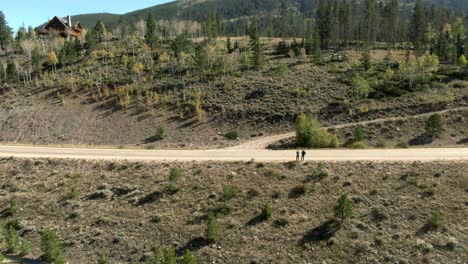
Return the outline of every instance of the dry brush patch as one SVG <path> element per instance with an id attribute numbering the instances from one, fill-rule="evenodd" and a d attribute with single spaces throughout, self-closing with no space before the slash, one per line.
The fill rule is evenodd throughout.
<path id="1" fill-rule="evenodd" d="M 99 162 L 39 159 L 35 160 L 1 159 L 0 164 L 0 209 L 8 208 L 12 198 L 16 200 L 18 210 L 4 220 L 19 219 L 19 236 L 31 244 L 32 250 L 28 257 L 36 258 L 40 256 L 40 235 L 45 228 L 54 228 L 63 242 L 66 260 L 70 263 L 94 263 L 104 254 L 114 263 L 139 263 L 159 246 L 172 246 L 181 254 L 186 249 L 190 249 L 200 262 L 235 263 L 301 263 L 312 259 L 336 263 L 344 261 L 374 263 L 411 263 L 425 261 L 444 263 L 462 262 L 466 256 L 464 237 L 464 229 L 467 225 L 466 202 L 463 198 L 468 187 L 468 163 L 367 163 L 362 162 L 285 164 L 194 162 L 166 164 L 159 163 Z M 352 218 L 342 222 L 334 220 L 333 208 L 341 194 L 347 194 L 352 204 Z M 205 237 L 206 221 L 209 215 L 215 215 L 219 234 L 215 241 L 207 241 Z M 427 228 L 436 210 L 442 211 L 443 219 L 437 228 Z M 306 190 L 299 195 L 289 195 L 298 186 Z M 262 218 L 267 204 L 272 216 Z M 171 191 L 170 184 L 177 182 L 178 192 Z"/>

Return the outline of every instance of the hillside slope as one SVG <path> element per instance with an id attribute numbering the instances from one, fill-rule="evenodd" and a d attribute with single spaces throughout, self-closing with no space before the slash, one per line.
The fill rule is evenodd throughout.
<path id="1" fill-rule="evenodd" d="M 220 0 L 208 0 L 206 1 L 188 0 L 173 1 L 139 10 L 132 11 L 121 16 L 133 22 L 139 19 L 145 19 L 149 14 L 153 14 L 156 18 L 167 20 L 177 19 L 203 21 L 209 13 L 216 12 L 226 19 L 235 19 L 237 18 L 264 15 L 268 13 L 276 14 L 280 14 L 281 10 L 281 5 L 286 1 L 278 0 L 264 0 L 260 1 L 254 0 L 232 0 L 228 1 Z M 320 0 L 287 0 L 289 8 L 295 14 L 302 14 L 306 16 L 313 16 Z M 98 19 L 102 20 L 106 24 L 112 26 L 116 24 L 120 16 L 106 13 L 88 14 L 76 15 L 75 18 L 83 22 L 85 26 L 90 27 L 94 26 Z M 443 6 L 453 10 L 463 10 L 468 11 L 468 1 L 462 0 L 427 0 L 425 2 L 428 7 L 432 5 Z M 401 11 L 404 13 L 409 13 L 416 0 L 403 0 L 399 2 L 403 4 Z"/>
<path id="2" fill-rule="evenodd" d="M 466 259 L 467 202 L 462 198 L 466 195 L 468 162 L 450 163 L 437 162 L 420 164 L 398 163 L 331 163 L 327 164 L 305 163 L 264 164 L 255 162 L 241 163 L 181 163 L 175 164 L 98 162 L 55 160 L 0 159 L 0 198 L 0 209 L 8 208 L 9 201 L 15 198 L 18 210 L 3 219 L 6 224 L 16 221 L 20 240 L 30 242 L 32 250 L 26 257 L 36 259 L 41 256 L 40 236 L 45 228 L 55 228 L 64 246 L 65 259 L 69 263 L 95 263 L 103 254 L 109 257 L 109 263 L 144 263 L 155 250 L 161 247 L 172 246 L 180 255 L 189 248 L 201 263 L 309 263 L 313 260 L 317 263 L 463 263 Z M 353 217 L 341 223 L 333 218 L 333 210 L 341 194 L 347 194 L 353 205 Z M 214 243 L 205 239 L 206 218 L 209 214 L 217 214 L 218 238 Z M 180 173 L 177 192 L 169 192 L 169 171 L 176 167 Z M 270 219 L 263 220 L 258 216 L 265 204 L 271 204 L 273 211 Z M 439 209 L 442 215 L 437 220 L 438 227 L 434 227 L 430 221 Z"/>

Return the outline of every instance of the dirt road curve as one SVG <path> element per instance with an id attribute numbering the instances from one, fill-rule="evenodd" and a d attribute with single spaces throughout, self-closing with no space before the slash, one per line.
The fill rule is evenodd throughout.
<path id="1" fill-rule="evenodd" d="M 0 146 L 0 157 L 43 158 L 56 158 L 79 159 L 102 160 L 121 160 L 144 161 L 248 161 L 254 158 L 256 161 L 281 162 L 294 160 L 295 156 L 295 151 L 278 151 L 260 150 L 256 151 L 248 150 L 231 150 L 227 149 L 209 150 L 135 150 L 113 149 L 58 148 L 40 147 L 9 146 Z M 328 161 L 428 161 L 468 160 L 468 148 L 438 148 L 436 149 L 426 148 L 416 149 L 379 149 L 357 150 L 312 150 L 308 151 L 307 160 Z"/>
<path id="2" fill-rule="evenodd" d="M 279 141 L 284 139 L 288 139 L 294 137 L 296 133 L 292 132 L 293 133 L 288 133 L 276 135 L 260 137 L 232 147 L 228 148 L 230 150 L 260 150 L 265 149 L 271 144 Z M 337 129 L 350 127 L 357 126 L 361 126 L 389 121 L 396 121 L 400 120 L 403 121 L 409 118 L 427 117 L 433 114 L 442 114 L 455 111 L 466 110 L 468 109 L 468 107 L 461 107 L 457 108 L 454 108 L 415 115 L 411 116 L 395 117 L 391 117 L 350 123 L 335 125 L 326 128 L 329 129 Z"/>

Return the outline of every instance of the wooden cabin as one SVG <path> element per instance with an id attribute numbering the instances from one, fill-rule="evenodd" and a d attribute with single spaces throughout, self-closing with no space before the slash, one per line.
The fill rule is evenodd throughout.
<path id="1" fill-rule="evenodd" d="M 71 16 L 67 16 L 66 20 L 59 18 L 56 16 L 49 21 L 46 25 L 39 30 L 39 34 L 45 36 L 49 36 L 52 34 L 56 34 L 66 38 L 76 37 L 80 37 L 83 33 L 84 29 L 79 22 L 73 25 Z"/>

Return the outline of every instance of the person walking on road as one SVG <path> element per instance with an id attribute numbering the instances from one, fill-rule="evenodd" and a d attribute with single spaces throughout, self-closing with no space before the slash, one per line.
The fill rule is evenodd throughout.
<path id="1" fill-rule="evenodd" d="M 302 154 L 301 162 L 302 161 L 306 160 L 305 159 L 306 153 L 304 149 L 301 154 Z"/>
<path id="2" fill-rule="evenodd" d="M 296 161 L 300 161 L 300 152 L 299 149 L 296 153 Z"/>

